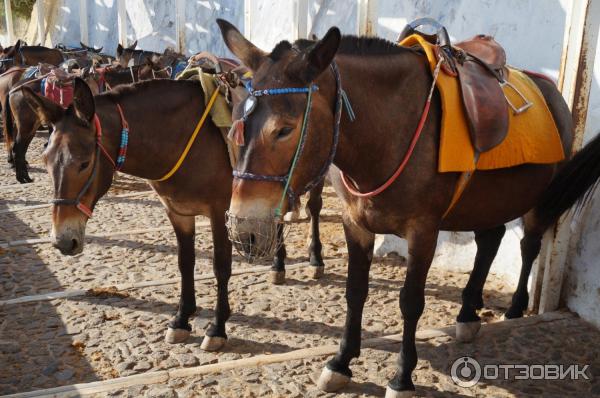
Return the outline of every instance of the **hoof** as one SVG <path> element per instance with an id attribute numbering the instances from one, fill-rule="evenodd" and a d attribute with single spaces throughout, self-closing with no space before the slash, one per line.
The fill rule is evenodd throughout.
<path id="1" fill-rule="evenodd" d="M 275 285 L 281 285 L 285 283 L 285 270 L 283 271 L 271 271 L 270 270 L 268 280 L 269 278 L 269 282 Z"/>
<path id="2" fill-rule="evenodd" d="M 389 386 L 387 386 L 386 391 L 385 398 L 411 398 L 415 396 L 415 391 L 409 390 L 397 391 L 393 389 Z"/>
<path id="3" fill-rule="evenodd" d="M 191 332 L 185 329 L 174 329 L 169 327 L 166 332 L 165 341 L 170 344 L 173 344 L 182 343 L 186 341 L 190 335 Z"/>
<path id="4" fill-rule="evenodd" d="M 456 322 L 456 341 L 467 343 L 473 341 L 477 334 L 481 326 L 481 321 L 474 321 L 470 322 Z"/>
<path id="5" fill-rule="evenodd" d="M 210 351 L 210 352 L 219 350 L 226 345 L 227 338 L 215 336 L 213 337 L 206 335 L 205 335 L 201 344 L 201 349 L 205 351 Z"/>
<path id="6" fill-rule="evenodd" d="M 283 218 L 285 222 L 297 222 L 300 218 L 300 213 L 298 207 L 296 207 L 291 211 L 286 213 Z"/>
<path id="7" fill-rule="evenodd" d="M 321 390 L 327 392 L 334 392 L 339 390 L 346 386 L 350 381 L 350 377 L 334 371 L 325 366 L 317 382 L 317 387 Z"/>
<path id="8" fill-rule="evenodd" d="M 324 266 L 310 266 L 311 269 L 310 274 L 311 278 L 314 279 L 320 279 L 324 274 Z"/>

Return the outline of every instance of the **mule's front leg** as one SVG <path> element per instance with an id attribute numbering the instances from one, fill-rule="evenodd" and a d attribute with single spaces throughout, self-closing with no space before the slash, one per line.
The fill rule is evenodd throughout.
<path id="1" fill-rule="evenodd" d="M 309 264 L 312 266 L 311 273 L 312 278 L 318 279 L 324 275 L 324 264 L 322 256 L 322 244 L 320 240 L 319 222 L 320 212 L 322 208 L 322 193 L 324 185 L 324 179 L 310 191 L 306 207 L 307 207 L 310 215 L 311 231 L 311 241 L 309 247 Z"/>
<path id="2" fill-rule="evenodd" d="M 374 234 L 344 222 L 344 228 L 348 250 L 348 272 L 346 288 L 347 313 L 343 336 L 340 345 L 340 349 L 335 357 L 327 363 L 318 381 L 318 386 L 321 390 L 329 392 L 336 391 L 343 387 L 349 382 L 352 375 L 349 365 L 351 359 L 360 356 L 361 338 L 361 328 L 363 308 L 368 294 L 368 288 L 369 272 L 373 254 Z"/>
<path id="3" fill-rule="evenodd" d="M 404 285 L 400 293 L 400 308 L 404 319 L 402 345 L 398 361 L 398 369 L 395 375 L 389 383 L 386 393 L 386 398 L 412 397 L 415 391 L 415 387 L 412 381 L 412 373 L 417 363 L 416 340 L 416 331 L 418 321 L 423 312 L 425 300 L 424 292 L 427 274 L 433 258 L 437 241 L 438 230 L 428 229 L 421 225 L 418 231 L 412 231 L 407 238 L 409 253 L 407 272 Z"/>
<path id="4" fill-rule="evenodd" d="M 280 285 L 285 283 L 285 260 L 287 255 L 286 250 L 283 234 L 283 226 L 278 224 L 277 229 L 277 243 L 278 247 L 273 262 L 273 264 L 269 273 L 269 281 L 276 285 Z"/>
<path id="5" fill-rule="evenodd" d="M 191 332 L 191 326 L 189 323 L 190 316 L 194 314 L 196 310 L 194 279 L 195 257 L 194 243 L 195 231 L 195 217 L 191 216 L 181 216 L 168 211 L 169 218 L 174 228 L 178 243 L 178 262 L 181 280 L 181 291 L 178 311 L 174 318 L 169 322 L 166 337 L 166 343 L 180 343 L 185 341 L 189 336 Z"/>
<path id="6" fill-rule="evenodd" d="M 231 276 L 232 246 L 228 236 L 225 224 L 225 210 L 215 211 L 211 218 L 211 224 L 214 250 L 213 261 L 213 269 L 217 282 L 217 301 L 215 309 L 215 318 L 214 323 L 209 326 L 202 341 L 201 348 L 207 351 L 216 351 L 222 348 L 225 344 L 227 339 L 226 328 L 226 322 L 230 316 L 231 311 L 228 299 L 228 283 Z"/>

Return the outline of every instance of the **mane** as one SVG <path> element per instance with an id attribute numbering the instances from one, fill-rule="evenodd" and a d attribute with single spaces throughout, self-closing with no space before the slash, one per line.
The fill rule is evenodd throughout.
<path id="1" fill-rule="evenodd" d="M 200 82 L 196 80 L 181 80 L 159 79 L 153 79 L 151 80 L 146 80 L 133 84 L 120 85 L 109 91 L 97 95 L 96 98 L 104 98 L 114 102 L 117 102 L 126 97 L 133 95 L 143 95 L 150 91 L 172 88 L 174 81 L 177 85 L 194 87 L 194 89 L 199 89 L 200 85 Z M 149 93 L 153 95 L 157 93 Z"/>
<path id="2" fill-rule="evenodd" d="M 359 37 L 352 35 L 344 35 L 341 39 L 337 54 L 367 56 L 376 56 L 400 54 L 408 52 L 415 52 L 416 50 L 408 47 L 400 46 L 394 42 L 382 38 L 374 37 Z M 306 39 L 300 39 L 294 42 L 294 47 L 300 50 L 308 50 L 317 42 Z M 275 48 L 277 49 L 282 43 L 281 43 Z"/>

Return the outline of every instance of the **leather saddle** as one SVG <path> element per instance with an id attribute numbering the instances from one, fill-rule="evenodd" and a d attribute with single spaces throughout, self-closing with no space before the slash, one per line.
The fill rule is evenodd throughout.
<path id="1" fill-rule="evenodd" d="M 452 45 L 447 32 L 445 28 L 435 20 L 428 18 L 422 18 L 408 24 L 399 36 L 400 41 L 412 34 L 419 34 L 436 46 L 436 55 L 442 62 L 441 69 L 449 75 L 458 77 L 461 86 L 462 100 L 473 146 L 477 153 L 489 151 L 501 143 L 506 138 L 509 127 L 509 107 L 515 115 L 523 113 L 533 104 L 524 97 L 522 93 L 507 80 L 508 75 L 505 50 L 491 36 L 483 35 L 478 35 L 468 40 Z M 510 89 L 517 93 L 522 100 L 521 106 L 514 105 L 505 94 L 504 89 Z M 438 32 L 433 35 L 429 35 L 416 31 L 416 27 L 427 25 L 434 27 Z"/>

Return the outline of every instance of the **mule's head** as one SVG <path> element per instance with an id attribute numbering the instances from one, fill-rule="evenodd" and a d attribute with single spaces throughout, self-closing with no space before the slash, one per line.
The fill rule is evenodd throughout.
<path id="1" fill-rule="evenodd" d="M 138 80 L 149 80 L 159 78 L 170 78 L 171 72 L 171 67 L 163 67 L 160 63 L 156 62 L 152 59 L 150 57 L 146 57 L 143 63 L 139 67 L 137 72 L 138 74 Z"/>
<path id="2" fill-rule="evenodd" d="M 22 88 L 23 94 L 43 124 L 52 125 L 53 131 L 43 155 L 44 162 L 53 184 L 55 201 L 59 199 L 66 201 L 53 205 L 52 224 L 53 245 L 64 254 L 73 255 L 80 253 L 83 249 L 86 223 L 97 201 L 108 189 L 112 181 L 113 167 L 98 151 L 96 141 L 97 128 L 95 122 L 95 105 L 92 93 L 87 85 L 83 80 L 76 78 L 74 82 L 74 97 L 72 105 L 66 110 L 44 97 L 39 96 L 27 87 Z"/>
<path id="3" fill-rule="evenodd" d="M 256 92 L 267 89 L 290 89 L 285 94 L 254 96 L 248 95 L 234 101 L 233 119 L 237 121 L 238 131 L 231 131 L 235 141 L 243 143 L 236 168 L 237 175 L 233 184 L 233 194 L 229 210 L 230 222 L 230 234 L 242 249 L 251 257 L 253 248 L 258 251 L 272 245 L 273 236 L 264 236 L 259 230 L 275 230 L 272 226 L 291 207 L 289 192 L 299 193 L 318 176 L 327 162 L 332 145 L 332 131 L 334 122 L 335 92 L 335 79 L 328 70 L 339 45 L 341 37 L 338 28 L 333 28 L 319 41 L 298 48 L 285 41 L 278 44 L 269 55 L 250 42 L 231 24 L 223 20 L 217 20 L 226 45 L 252 72 L 252 89 Z M 263 176 L 289 176 L 289 188 L 286 192 L 284 182 L 267 178 L 247 179 L 249 174 Z M 312 90 L 312 105 L 308 104 L 308 90 Z M 305 135 L 302 151 L 298 150 Z M 291 92 L 306 89 L 303 93 Z M 239 127 L 243 121 L 243 132 Z M 295 157 L 296 165 L 291 167 Z"/>
<path id="4" fill-rule="evenodd" d="M 117 49 L 117 57 L 116 62 L 123 67 L 126 67 L 130 66 L 130 62 L 133 62 L 133 53 L 137 46 L 137 39 L 133 44 L 128 47 L 124 47 L 119 42 Z"/>
<path id="5" fill-rule="evenodd" d="M 7 47 L 2 49 L 0 53 L 0 74 L 5 72 L 13 66 L 22 64 L 18 56 L 21 45 L 21 40 L 18 40 L 15 45 Z"/>

